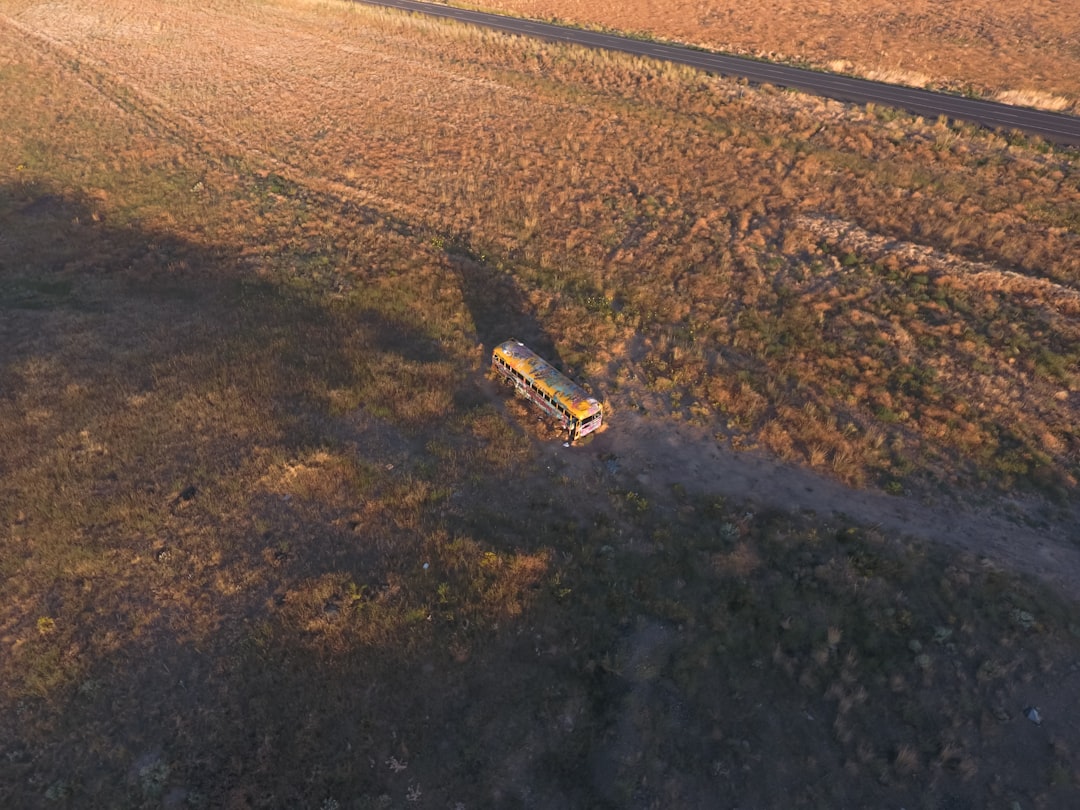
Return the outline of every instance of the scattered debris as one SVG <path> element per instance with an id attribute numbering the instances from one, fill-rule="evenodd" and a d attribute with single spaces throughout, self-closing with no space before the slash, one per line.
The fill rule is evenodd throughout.
<path id="1" fill-rule="evenodd" d="M 1037 707 L 1029 706 L 1023 709 L 1024 716 L 1036 725 L 1041 725 L 1042 721 L 1041 715 Z"/>

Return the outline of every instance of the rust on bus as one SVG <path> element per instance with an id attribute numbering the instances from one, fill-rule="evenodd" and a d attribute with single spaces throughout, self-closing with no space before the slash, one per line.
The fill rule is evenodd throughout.
<path id="1" fill-rule="evenodd" d="M 499 344 L 493 351 L 492 364 L 494 371 L 545 412 L 558 420 L 568 430 L 570 441 L 593 432 L 601 426 L 603 418 L 603 410 L 600 402 L 589 395 L 587 391 L 519 341 L 512 339 Z"/>

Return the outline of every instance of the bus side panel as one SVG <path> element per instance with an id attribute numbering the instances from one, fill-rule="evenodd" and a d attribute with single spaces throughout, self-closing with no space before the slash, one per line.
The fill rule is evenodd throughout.
<path id="1" fill-rule="evenodd" d="M 512 381 L 516 381 L 511 371 L 494 357 L 493 356 L 492 367 L 502 378 Z"/>
<path id="2" fill-rule="evenodd" d="M 601 417 L 587 424 L 583 424 L 579 430 L 578 436 L 582 436 L 587 435 L 600 427 L 603 419 L 601 415 Z"/>
<path id="3" fill-rule="evenodd" d="M 545 400 L 539 393 L 531 388 L 526 381 L 517 376 L 514 371 L 493 358 L 492 368 L 503 378 L 514 385 L 516 391 L 536 405 L 546 414 L 556 419 L 565 427 L 568 423 L 568 418 L 550 403 Z"/>
<path id="4" fill-rule="evenodd" d="M 558 420 L 564 426 L 568 424 L 567 418 L 549 403 L 527 385 L 518 383 L 515 388 L 548 415 Z"/>

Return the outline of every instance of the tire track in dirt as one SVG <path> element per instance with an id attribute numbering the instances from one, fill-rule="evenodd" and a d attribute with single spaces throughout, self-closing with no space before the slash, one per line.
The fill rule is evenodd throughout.
<path id="1" fill-rule="evenodd" d="M 987 566 L 1012 571 L 1040 579 L 1070 600 L 1080 602 L 1080 509 L 1077 504 L 1053 505 L 1039 500 L 999 494 L 898 496 L 852 488 L 811 470 L 784 463 L 758 451 L 737 451 L 720 444 L 703 428 L 621 412 L 611 419 L 607 429 L 581 448 L 552 450 L 558 459 L 582 478 L 594 475 L 605 459 L 617 458 L 619 479 L 632 486 L 642 486 L 656 500 L 670 499 L 673 485 L 680 485 L 693 494 L 724 498 L 752 510 L 761 508 L 811 514 L 826 521 L 847 519 L 882 530 L 898 540 L 906 537 L 968 553 Z"/>
<path id="2" fill-rule="evenodd" d="M 859 253 L 873 260 L 881 260 L 891 256 L 901 256 L 910 261 L 923 263 L 939 274 L 950 277 L 958 285 L 980 289 L 989 288 L 1023 296 L 1036 300 L 1051 301 L 1068 316 L 1080 315 L 1080 290 L 1047 277 L 1027 274 L 1003 268 L 991 263 L 970 261 L 926 245 L 896 239 L 869 232 L 852 222 L 825 217 L 804 215 L 796 218 L 792 224 L 844 250 Z M 1080 251 L 1080 235 L 1071 239 Z"/>
<path id="3" fill-rule="evenodd" d="M 243 143 L 216 128 L 209 127 L 173 107 L 144 86 L 110 69 L 108 64 L 85 51 L 23 24 L 6 15 L 0 15 L 0 23 L 23 35 L 39 54 L 53 60 L 61 69 L 65 69 L 65 60 L 78 63 L 79 69 L 69 73 L 119 111 L 140 118 L 151 128 L 171 140 L 199 153 L 208 163 L 224 171 L 231 172 L 222 156 L 240 157 L 277 174 L 287 181 L 342 203 L 358 205 L 373 219 L 388 218 L 398 229 L 410 232 L 425 221 L 419 211 L 355 187 L 313 174 L 257 148 Z"/>

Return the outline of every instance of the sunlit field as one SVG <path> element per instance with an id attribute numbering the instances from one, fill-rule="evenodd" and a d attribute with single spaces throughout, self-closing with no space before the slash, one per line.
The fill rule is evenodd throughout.
<path id="1" fill-rule="evenodd" d="M 995 134 L 721 80 L 661 64 L 530 42 L 364 7 L 312 2 L 0 2 L 0 807 L 620 808 L 805 807 L 1066 807 L 1080 785 L 1077 593 L 1071 577 L 1080 454 L 1080 213 L 1075 153 L 1007 133 Z M 608 428 L 573 448 L 488 374 L 492 346 L 516 335 L 604 401 Z M 771 491 L 735 498 L 718 481 L 752 456 L 804 476 L 806 503 L 784 503 Z M 968 509 L 1015 531 L 1016 550 L 931 542 L 934 516 Z M 847 516 L 839 493 L 896 501 L 912 513 L 908 530 Z M 1033 574 L 1057 566 L 1053 587 Z"/>
<path id="2" fill-rule="evenodd" d="M 626 31 L 634 33 L 889 82 L 977 95 L 1009 103 L 1051 110 L 1076 110 L 1080 95 L 1080 52 L 1076 48 L 1080 21 L 1080 7 L 1072 3 L 1042 0 L 1020 4 L 981 0 L 937 0 L 867 0 L 840 2 L 777 0 L 752 4 L 720 0 L 625 0 L 587 4 L 571 0 L 485 0 L 477 5 L 506 13 Z"/>

